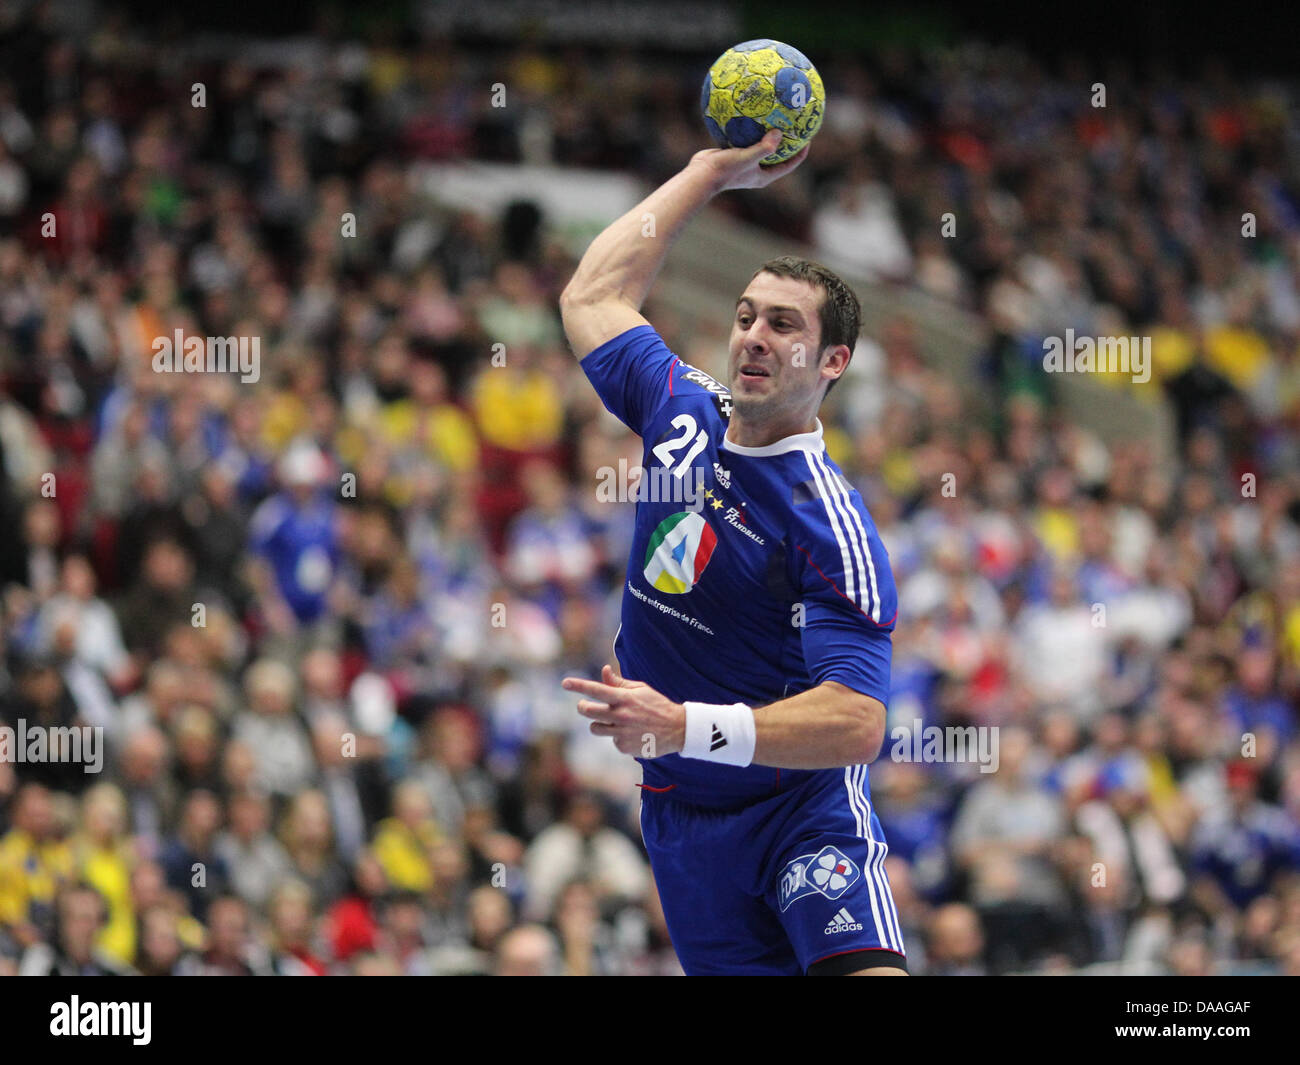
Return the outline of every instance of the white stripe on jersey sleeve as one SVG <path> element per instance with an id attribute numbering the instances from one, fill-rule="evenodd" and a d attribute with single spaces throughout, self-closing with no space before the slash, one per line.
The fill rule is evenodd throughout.
<path id="1" fill-rule="evenodd" d="M 861 608 L 860 600 L 855 592 L 854 573 L 850 559 L 846 539 L 841 531 L 839 521 L 830 499 L 829 492 L 822 479 L 822 474 L 811 453 L 806 451 L 804 453 L 828 516 L 829 523 L 835 536 L 840 550 L 846 585 L 845 594 L 853 602 Z"/>
<path id="2" fill-rule="evenodd" d="M 864 557 L 869 578 L 871 608 L 868 614 L 874 622 L 880 623 L 880 602 L 875 569 L 867 536 L 857 509 L 853 504 L 851 497 L 838 478 L 826 467 L 826 476 L 838 498 L 842 501 L 842 508 L 849 516 L 845 518 L 845 524 L 850 534 L 849 539 L 855 550 L 855 556 L 860 562 Z M 814 460 L 825 465 L 823 460 L 819 454 Z M 849 517 L 853 520 L 850 526 Z M 860 582 L 865 585 L 867 580 Z"/>
<path id="3" fill-rule="evenodd" d="M 829 519 L 829 523 L 840 548 L 846 583 L 845 595 L 876 623 L 880 623 L 880 604 L 874 564 L 863 525 L 851 498 L 833 471 L 826 467 L 820 455 L 805 453 Z"/>
<path id="4" fill-rule="evenodd" d="M 850 548 L 856 568 L 857 583 L 859 590 L 858 600 L 860 608 L 871 616 L 873 621 L 878 621 L 878 607 L 873 607 L 871 611 L 866 610 L 867 604 L 863 601 L 867 594 L 867 580 L 863 565 L 862 556 L 865 545 L 861 543 L 851 523 L 847 511 L 854 509 L 850 500 L 846 497 L 842 486 L 838 478 L 825 464 L 820 454 L 809 457 L 820 469 L 825 480 L 825 490 L 830 493 L 831 504 L 839 513 L 845 533 L 845 538 Z"/>

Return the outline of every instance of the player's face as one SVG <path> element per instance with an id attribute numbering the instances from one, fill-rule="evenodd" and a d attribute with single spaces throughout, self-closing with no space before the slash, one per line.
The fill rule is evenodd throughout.
<path id="1" fill-rule="evenodd" d="M 820 290 L 807 282 L 761 272 L 754 277 L 737 303 L 730 340 L 728 372 L 733 405 L 745 416 L 766 416 L 812 404 L 814 411 L 823 381 L 820 370 Z"/>

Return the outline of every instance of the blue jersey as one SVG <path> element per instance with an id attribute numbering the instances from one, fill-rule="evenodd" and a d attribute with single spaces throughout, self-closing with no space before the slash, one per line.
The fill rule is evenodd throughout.
<path id="1" fill-rule="evenodd" d="M 898 605 L 888 556 L 862 500 L 825 453 L 821 426 L 762 447 L 743 447 L 724 439 L 731 411 L 729 389 L 677 358 L 649 325 L 632 328 L 589 353 L 580 363 L 608 409 L 644 439 L 643 472 L 615 651 L 623 676 L 647 683 L 673 700 L 765 705 L 832 680 L 886 703 L 889 689 L 891 637 Z M 691 804 L 720 808 L 739 808 L 794 788 L 823 771 L 795 771 L 762 766 L 735 767 L 672 755 L 642 760 L 645 784 Z"/>
<path id="2" fill-rule="evenodd" d="M 328 609 L 327 594 L 340 558 L 337 511 L 335 505 L 327 499 L 316 499 L 301 507 L 295 505 L 287 495 L 279 494 L 266 499 L 253 514 L 250 523 L 250 549 L 267 562 L 274 573 L 280 593 L 299 621 L 306 625 L 320 618 Z"/>

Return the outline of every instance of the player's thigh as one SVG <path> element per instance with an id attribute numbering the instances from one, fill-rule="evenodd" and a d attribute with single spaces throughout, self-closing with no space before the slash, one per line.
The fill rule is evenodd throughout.
<path id="1" fill-rule="evenodd" d="M 807 805 L 798 836 L 781 849 L 766 886 L 766 900 L 781 921 L 804 971 L 845 975 L 864 970 L 905 968 L 905 950 L 899 920 L 883 864 L 888 847 L 859 780 L 850 774 L 843 788 L 829 788 Z"/>
<path id="2" fill-rule="evenodd" d="M 782 924 L 764 898 L 743 891 L 734 872 L 750 860 L 742 850 L 745 842 L 727 814 L 693 810 L 655 795 L 645 796 L 642 807 L 642 831 L 672 944 L 687 975 L 797 975 L 804 971 L 789 943 Z"/>

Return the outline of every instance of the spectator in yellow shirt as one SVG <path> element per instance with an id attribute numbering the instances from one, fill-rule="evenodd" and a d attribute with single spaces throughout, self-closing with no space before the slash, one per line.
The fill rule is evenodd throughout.
<path id="1" fill-rule="evenodd" d="M 408 780 L 396 785 L 393 797 L 393 816 L 382 821 L 377 827 L 372 849 L 394 889 L 423 894 L 432 888 L 434 880 L 431 852 L 442 836 L 434 816 L 431 799 L 421 783 Z"/>
<path id="2" fill-rule="evenodd" d="M 1076 512 L 1074 481 L 1071 473 L 1067 468 L 1059 466 L 1046 471 L 1040 476 L 1037 487 L 1037 503 L 1031 519 L 1033 529 L 1049 553 L 1058 561 L 1075 558 L 1079 550 L 1079 526 Z"/>
<path id="3" fill-rule="evenodd" d="M 81 831 L 72 842 L 77 876 L 95 888 L 107 905 L 107 919 L 99 932 L 96 945 L 101 952 L 125 964 L 130 964 L 135 955 L 136 935 L 134 908 L 131 895 L 131 874 L 134 858 L 126 833 L 126 803 L 121 791 L 112 783 L 102 783 L 90 789 L 83 798 Z"/>
<path id="4" fill-rule="evenodd" d="M 1250 298 L 1241 292 L 1233 292 L 1229 297 L 1229 321 L 1212 327 L 1205 333 L 1205 346 L 1209 364 L 1224 375 L 1240 390 L 1248 392 L 1256 385 L 1270 358 L 1270 348 L 1266 339 L 1250 326 Z"/>
<path id="5" fill-rule="evenodd" d="M 478 463 L 479 451 L 476 431 L 471 418 L 448 400 L 446 375 L 440 365 L 428 359 L 412 359 L 409 368 L 410 396 L 384 405 L 379 415 L 379 430 L 396 453 L 413 452 L 425 460 L 431 460 L 450 471 L 460 473 L 474 469 Z"/>
<path id="6" fill-rule="evenodd" d="M 562 432 L 565 410 L 563 392 L 555 377 L 547 371 L 543 360 L 526 344 L 502 351 L 503 363 L 485 366 L 470 386 L 470 399 L 475 419 L 484 441 L 496 447 L 518 452 L 542 451 L 556 444 Z"/>
<path id="7" fill-rule="evenodd" d="M 17 794 L 13 816 L 13 827 L 0 841 L 0 925 L 6 925 L 22 945 L 27 946 L 42 937 L 48 938 L 53 926 L 54 905 L 58 889 L 73 879 L 74 869 L 72 851 L 66 842 L 58 838 L 54 807 L 50 792 L 40 784 L 27 784 Z"/>

